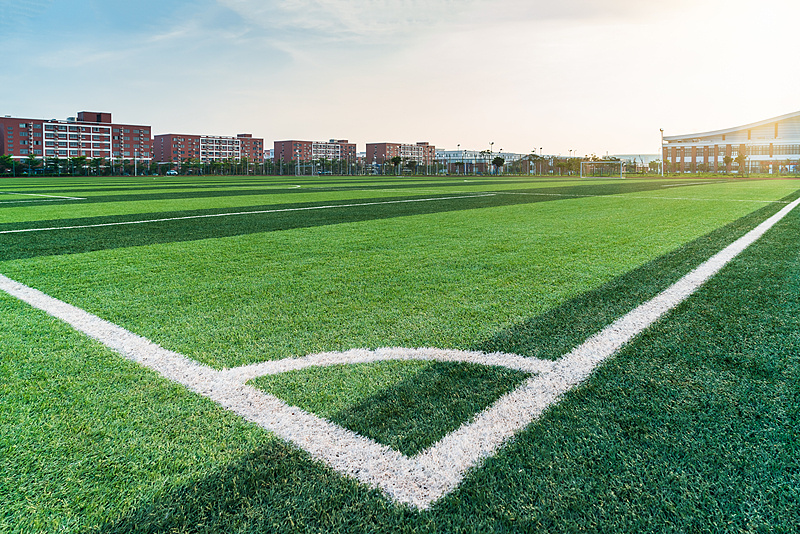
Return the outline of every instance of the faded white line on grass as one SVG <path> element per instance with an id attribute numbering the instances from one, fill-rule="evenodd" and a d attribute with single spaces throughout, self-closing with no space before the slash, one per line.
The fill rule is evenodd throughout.
<path id="1" fill-rule="evenodd" d="M 554 362 L 533 360 L 528 370 L 538 373 L 458 429 L 412 458 L 304 411 L 243 383 L 256 376 L 317 365 L 371 361 L 418 357 L 422 359 L 448 358 L 452 361 L 471 361 L 492 365 L 520 366 L 524 358 L 514 355 L 473 353 L 433 349 L 389 349 L 350 351 L 338 355 L 329 353 L 220 371 L 190 360 L 84 311 L 0 275 L 0 289 L 64 321 L 126 357 L 158 372 L 168 379 L 177 382 L 304 449 L 333 468 L 381 490 L 396 501 L 425 509 L 459 485 L 467 471 L 498 451 L 508 440 L 538 418 L 567 392 L 587 379 L 597 367 L 640 333 L 687 298 L 733 259 L 800 204 L 799 198 L 702 264 L 651 300 L 639 306 Z"/>
<path id="2" fill-rule="evenodd" d="M 16 195 L 23 196 L 46 197 L 56 199 L 79 200 L 85 200 L 85 198 L 64 196 L 51 195 L 41 194 L 35 194 L 15 192 L 11 191 L 12 192 L 6 191 L 0 191 L 0 194 Z"/>
<path id="3" fill-rule="evenodd" d="M 778 200 L 738 199 L 705 198 L 695 197 L 677 197 L 655 196 L 646 196 L 626 193 L 620 194 L 594 195 L 586 195 L 547 193 L 518 192 L 508 191 L 493 191 L 497 194 L 539 196 L 546 196 L 576 198 L 620 198 L 623 194 L 625 199 L 642 199 L 665 200 L 698 201 L 737 202 L 745 202 L 771 204 L 787 204 L 790 202 Z"/>
<path id="4" fill-rule="evenodd" d="M 86 200 L 86 198 L 38 194 L 32 194 L 13 192 L 6 192 L 0 191 L 0 194 L 24 196 L 45 197 L 47 198 L 42 198 L 23 200 L 8 200 L 0 201 L 0 204 L 23 203 L 55 202 L 68 200 L 73 201 L 82 200 Z"/>
<path id="5" fill-rule="evenodd" d="M 676 187 L 688 186 L 697 185 L 703 185 L 717 183 L 719 182 L 716 182 L 707 181 L 705 182 L 683 183 L 675 184 L 662 185 L 663 188 Z"/>
<path id="6" fill-rule="evenodd" d="M 275 213 L 329 209 L 397 204 L 421 202 L 430 202 L 495 196 L 494 192 L 481 194 L 418 199 L 409 199 L 390 201 L 381 201 L 332 205 L 327 205 L 306 207 L 248 211 L 242 212 L 234 212 L 153 219 L 84 225 L 79 225 L 56 227 L 32 228 L 0 231 L 0 234 L 23 233 L 64 230 L 119 226 L 198 219 Z"/>

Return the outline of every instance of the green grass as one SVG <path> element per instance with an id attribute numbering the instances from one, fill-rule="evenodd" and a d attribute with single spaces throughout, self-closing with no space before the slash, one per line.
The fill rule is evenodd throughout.
<path id="1" fill-rule="evenodd" d="M 792 532 L 796 528 L 800 501 L 800 323 L 800 213 L 793 213 L 671 314 L 640 336 L 486 463 L 428 512 L 409 511 L 208 402 L 126 361 L 47 316 L 0 293 L 0 532 Z M 17 254 L 26 244 L 0 233 L 1 272 L 212 366 L 223 367 L 325 350 L 402 345 L 506 351 L 553 359 L 652 295 L 782 207 L 798 187 L 798 181 L 715 181 L 707 185 L 662 188 L 684 182 L 672 179 L 593 182 L 511 179 L 474 185 L 436 179 L 441 195 L 468 185 L 472 191 L 599 192 L 601 197 L 552 197 L 545 201 L 494 200 L 487 205 L 453 204 L 447 209 L 354 213 L 309 222 L 297 215 L 284 230 L 270 219 L 252 220 L 238 233 L 226 232 L 222 218 L 212 227 L 164 227 L 155 241 L 146 227 L 131 227 L 121 245 L 113 235 L 83 231 L 63 240 L 97 244 L 81 254 L 68 242 L 61 251 L 41 243 L 32 255 Z M 258 386 L 410 454 L 421 449 L 480 410 L 522 378 L 493 368 L 412 362 L 315 369 L 258 379 Z M 168 201 L 180 210 L 180 198 L 144 199 L 188 192 L 196 185 L 226 191 L 220 197 L 193 195 L 209 211 L 227 209 L 230 201 L 271 206 L 422 194 L 432 181 L 340 179 L 303 183 L 316 189 L 308 193 L 269 193 L 278 182 L 237 178 L 153 183 L 136 180 L 3 180 L 0 190 L 70 195 L 91 189 L 94 200 L 77 213 L 71 204 L 0 206 L 0 230 L 45 221 L 155 213 Z"/>
<path id="2" fill-rule="evenodd" d="M 314 369 L 261 377 L 253 381 L 254 385 L 293 404 L 410 456 L 420 452 L 470 420 L 472 416 L 521 383 L 529 374 L 503 368 L 482 366 L 462 363 L 382 362 L 378 364 L 367 364 Z"/>
<path id="3" fill-rule="evenodd" d="M 642 198 L 634 202 L 623 195 L 598 198 L 583 198 L 362 221 L 209 239 L 2 262 L 3 273 L 79 306 L 206 364 L 224 367 L 327 350 L 389 346 L 434 346 L 470 349 L 490 338 L 674 249 L 756 209 L 763 203 L 727 202 L 710 211 L 708 202 Z M 150 229 L 135 226 L 124 230 L 131 241 L 150 239 Z M 769 190 L 761 181 L 751 194 L 761 200 Z M 735 183 L 727 197 L 740 198 L 742 187 Z M 714 191 L 695 187 L 687 190 L 707 196 Z M 94 231 L 86 230 L 83 237 L 93 239 Z M 782 194 L 786 184 L 779 181 L 777 191 Z M 216 226 L 225 227 L 227 222 L 217 219 Z M 292 215 L 302 221 L 308 215 Z"/>

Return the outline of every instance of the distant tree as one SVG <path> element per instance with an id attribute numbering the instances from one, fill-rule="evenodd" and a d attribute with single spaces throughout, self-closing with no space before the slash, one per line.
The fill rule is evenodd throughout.
<path id="1" fill-rule="evenodd" d="M 95 175 L 100 176 L 101 172 L 101 168 L 105 162 L 105 158 L 92 158 L 90 162 L 90 164 L 91 168 L 95 170 L 94 171 Z"/>
<path id="2" fill-rule="evenodd" d="M 408 168 L 412 173 L 416 173 L 416 170 L 418 166 L 418 162 L 414 161 L 415 160 L 411 160 L 407 162 L 406 163 L 406 168 Z"/>
<path id="3" fill-rule="evenodd" d="M 734 160 L 737 162 L 739 174 L 744 174 L 746 169 L 747 153 L 741 149 Z"/>
<path id="4" fill-rule="evenodd" d="M 70 158 L 70 161 L 72 169 L 72 175 L 79 175 L 84 167 L 87 163 L 87 157 L 85 156 L 76 157 Z"/>
<path id="5" fill-rule="evenodd" d="M 505 159 L 503 157 L 497 156 L 492 160 L 492 165 L 494 166 L 496 174 L 503 167 L 505 163 Z"/>
<path id="6" fill-rule="evenodd" d="M 723 158 L 723 163 L 725 168 L 725 172 L 727 172 L 731 165 L 733 161 L 733 158 L 729 155 L 725 155 Z"/>
<path id="7" fill-rule="evenodd" d="M 37 159 L 35 155 L 30 154 L 25 158 L 24 162 L 28 175 L 33 175 L 36 169 L 42 162 L 41 160 Z"/>
<path id="8" fill-rule="evenodd" d="M 45 168 L 47 173 L 52 174 L 60 174 L 62 164 L 62 160 L 57 157 L 48 157 L 45 161 Z"/>
<path id="9" fill-rule="evenodd" d="M 390 159 L 391 162 L 394 166 L 397 174 L 399 175 L 400 165 L 402 162 L 402 158 L 399 156 L 395 156 Z"/>
<path id="10" fill-rule="evenodd" d="M 538 174 L 541 172 L 540 167 L 540 162 L 543 158 L 534 152 L 532 151 L 528 158 L 529 163 L 531 167 L 532 174 Z"/>
<path id="11" fill-rule="evenodd" d="M 10 155 L 0 155 L 0 172 L 4 173 L 8 171 L 15 171 L 15 163 Z"/>

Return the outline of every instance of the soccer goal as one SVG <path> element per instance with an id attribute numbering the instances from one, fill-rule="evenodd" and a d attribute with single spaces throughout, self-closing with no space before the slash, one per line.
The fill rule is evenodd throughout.
<path id="1" fill-rule="evenodd" d="M 625 162 L 620 160 L 608 160 L 606 161 L 582 161 L 580 165 L 580 178 L 591 177 L 608 177 L 625 179 Z"/>

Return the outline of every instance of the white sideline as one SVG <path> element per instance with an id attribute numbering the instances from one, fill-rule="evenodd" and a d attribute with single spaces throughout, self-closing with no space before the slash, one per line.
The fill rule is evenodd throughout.
<path id="1" fill-rule="evenodd" d="M 598 365 L 694 292 L 729 262 L 800 204 L 799 199 L 791 203 L 655 297 L 614 322 L 556 361 L 544 361 L 511 355 L 436 349 L 402 349 L 354 350 L 339 354 L 327 353 L 218 371 L 163 348 L 120 327 L 1 275 L 0 289 L 19 299 L 60 319 L 119 353 L 202 395 L 302 448 L 334 469 L 380 489 L 392 499 L 424 510 L 458 486 L 469 469 L 474 468 L 537 418 L 568 391 L 588 378 Z M 525 369 L 536 374 L 464 425 L 412 458 L 295 407 L 245 384 L 246 380 L 262 375 L 317 365 L 384 360 L 388 359 L 426 359 L 448 361 L 463 361 Z"/>
<path id="2" fill-rule="evenodd" d="M 78 197 L 57 196 L 53 195 L 37 194 L 23 193 L 4 191 L 0 191 L 0 194 L 41 197 L 47 197 L 45 198 L 39 198 L 31 200 L 8 200 L 0 201 L 0 204 L 20 203 L 49 202 L 54 202 L 66 200 L 86 200 L 86 198 Z"/>
<path id="3" fill-rule="evenodd" d="M 17 195 L 22 196 L 26 196 L 43 197 L 55 199 L 80 200 L 84 200 L 87 198 L 76 197 L 62 196 L 42 194 L 23 193 L 11 191 L 0 191 L 0 194 Z"/>
<path id="4" fill-rule="evenodd" d="M 24 233 L 63 230 L 117 226 L 197 219 L 274 213 L 303 211 L 368 206 L 422 202 L 426 202 L 495 196 L 494 193 L 479 194 L 458 196 L 417 199 L 409 199 L 390 201 L 382 201 L 305 207 L 247 211 L 243 212 L 231 212 L 211 214 L 142 220 L 69 226 L 20 229 L 0 231 L 0 234 Z"/>

